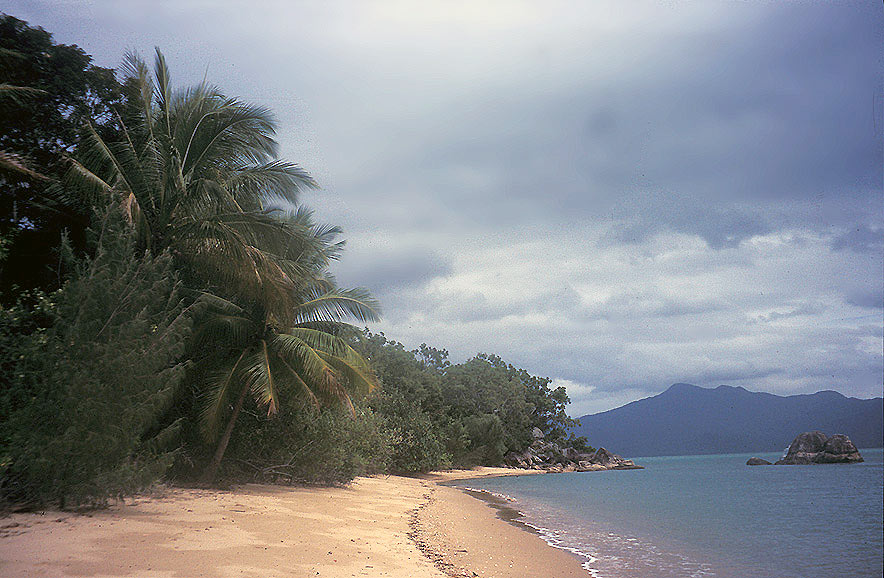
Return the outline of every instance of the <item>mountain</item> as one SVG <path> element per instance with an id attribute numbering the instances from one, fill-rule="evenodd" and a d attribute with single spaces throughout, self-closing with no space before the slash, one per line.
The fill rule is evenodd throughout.
<path id="1" fill-rule="evenodd" d="M 777 451 L 783 450 L 801 432 L 819 430 L 829 435 L 840 433 L 848 435 L 858 448 L 884 447 L 884 398 L 867 399 L 847 398 L 835 391 L 823 391 L 808 395 L 782 396 L 759 392 L 751 392 L 741 387 L 721 386 L 711 389 L 681 383 L 674 385 L 659 395 L 636 401 L 615 409 L 579 418 L 580 424 L 574 432 L 587 437 L 591 445 L 605 448 L 627 457 Z"/>

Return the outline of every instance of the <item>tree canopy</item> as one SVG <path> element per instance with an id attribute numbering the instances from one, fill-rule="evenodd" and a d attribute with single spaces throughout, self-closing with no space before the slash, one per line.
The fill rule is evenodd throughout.
<path id="1" fill-rule="evenodd" d="M 116 110 L 123 102 L 122 88 L 117 81 L 113 70 L 93 66 L 91 57 L 77 46 L 53 43 L 51 34 L 8 15 L 0 14 L 0 215 L 0 235 L 10 247 L 0 273 L 0 297 L 7 303 L 16 300 L 11 287 L 50 289 L 59 288 L 57 248 L 65 231 L 74 250 L 83 251 L 86 245 L 85 233 L 91 217 L 91 209 L 87 204 L 62 202 L 54 193 L 65 167 L 64 158 L 76 148 L 83 123 L 89 122 L 102 134 L 107 136 L 116 130 Z"/>

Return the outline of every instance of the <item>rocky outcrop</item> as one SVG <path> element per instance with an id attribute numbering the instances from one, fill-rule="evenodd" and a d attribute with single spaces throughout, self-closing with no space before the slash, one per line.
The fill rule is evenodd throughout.
<path id="1" fill-rule="evenodd" d="M 621 469 L 643 469 L 632 461 L 610 452 L 603 447 L 591 453 L 583 453 L 571 447 L 563 447 L 556 442 L 545 441 L 541 433 L 541 437 L 535 436 L 535 440 L 524 452 L 513 452 L 507 455 L 504 460 L 506 465 L 517 468 L 539 470 L 555 473 L 578 471 L 589 471 Z"/>
<path id="2" fill-rule="evenodd" d="M 791 443 L 785 456 L 776 462 L 776 465 L 797 465 L 839 463 L 856 463 L 864 461 L 856 447 L 846 435 L 838 434 L 828 437 L 824 433 L 817 431 L 801 433 Z"/>
<path id="3" fill-rule="evenodd" d="M 755 457 L 751 457 L 745 464 L 750 466 L 765 465 L 772 465 L 772 463 L 768 461 L 761 458 Z"/>

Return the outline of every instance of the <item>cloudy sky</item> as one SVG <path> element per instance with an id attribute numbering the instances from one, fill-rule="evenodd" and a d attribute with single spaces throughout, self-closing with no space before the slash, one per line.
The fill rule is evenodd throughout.
<path id="1" fill-rule="evenodd" d="M 413 348 L 423 342 L 448 349 L 455 363 L 486 351 L 568 387 L 575 417 L 659 393 L 676 381 L 708 386 L 727 384 L 784 395 L 833 389 L 858 398 L 883 395 L 884 205 L 882 166 L 884 10 L 878 2 L 448 2 L 114 2 L 1 0 L 1 10 L 53 32 L 57 42 L 80 45 L 100 66 L 117 67 L 128 49 L 149 55 L 160 45 L 180 85 L 209 79 L 229 94 L 272 107 L 278 116 L 284 157 L 304 164 L 324 187 L 304 199 L 324 220 L 344 227 L 349 250 L 336 269 L 341 284 L 367 286 L 382 301 L 385 319 L 371 327 Z"/>

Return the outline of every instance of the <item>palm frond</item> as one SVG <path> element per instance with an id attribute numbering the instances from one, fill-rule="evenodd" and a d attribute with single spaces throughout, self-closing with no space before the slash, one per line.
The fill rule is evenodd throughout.
<path id="1" fill-rule="evenodd" d="M 263 356 L 262 360 L 266 369 L 266 378 L 267 382 L 266 387 L 261 389 L 259 402 L 268 408 L 268 416 L 278 413 L 279 396 L 273 376 L 273 371 L 271 367 L 271 361 L 266 340 L 261 339 L 261 343 Z"/>
<path id="2" fill-rule="evenodd" d="M 47 94 L 45 90 L 24 86 L 13 85 L 6 83 L 0 83 L 0 98 L 8 99 L 17 104 L 21 104 L 23 100 L 34 97 Z"/>
<path id="3" fill-rule="evenodd" d="M 206 394 L 207 402 L 203 406 L 201 414 L 202 431 L 207 440 L 216 439 L 222 423 L 230 395 L 231 388 L 235 383 L 241 363 L 249 350 L 245 348 L 230 368 L 223 373 L 217 374 Z"/>
<path id="4" fill-rule="evenodd" d="M 65 184 L 70 185 L 65 189 L 68 191 L 77 191 L 82 197 L 93 200 L 102 195 L 111 196 L 114 192 L 114 187 L 77 160 L 69 157 L 65 159 L 68 168 L 63 177 Z M 70 198 L 66 200 L 70 203 Z"/>
<path id="5" fill-rule="evenodd" d="M 298 199 L 298 193 L 305 189 L 314 189 L 318 187 L 317 183 L 306 171 L 296 164 L 283 161 L 274 160 L 268 163 L 235 167 L 228 170 L 224 176 L 224 185 L 238 198 L 245 200 L 250 207 L 255 202 L 260 209 L 264 209 L 275 204 L 296 203 Z"/>
<path id="6" fill-rule="evenodd" d="M 299 305 L 295 310 L 295 318 L 298 323 L 321 321 L 338 321 L 347 317 L 352 317 L 363 323 L 371 321 L 377 321 L 380 317 L 380 304 L 370 296 L 367 290 L 360 288 L 355 289 L 333 289 L 323 294 L 316 295 Z"/>
<path id="7" fill-rule="evenodd" d="M 170 139 L 172 134 L 172 126 L 171 119 L 170 102 L 172 98 L 172 91 L 170 83 L 170 72 L 164 56 L 157 46 L 155 49 L 155 62 L 154 67 L 156 84 L 155 85 L 155 96 L 159 110 L 165 126 L 165 135 Z"/>
<path id="8" fill-rule="evenodd" d="M 310 344 L 296 336 L 289 334 L 275 334 L 271 343 L 274 352 L 294 368 L 305 382 L 315 389 L 315 392 L 326 398 L 333 394 L 337 384 L 338 378 L 334 371 Z"/>
<path id="9" fill-rule="evenodd" d="M 307 397 L 307 398 L 316 409 L 320 409 L 321 405 L 319 400 L 314 393 L 297 372 L 297 371 L 282 358 L 278 358 L 281 365 L 288 370 L 289 374 L 292 379 L 299 387 L 300 392 Z"/>
<path id="10" fill-rule="evenodd" d="M 319 351 L 319 355 L 341 375 L 354 393 L 361 395 L 366 395 L 375 389 L 378 385 L 377 380 L 366 363 L 357 363 L 351 358 L 345 358 L 334 356 L 325 352 Z"/>
<path id="11" fill-rule="evenodd" d="M 49 178 L 31 169 L 23 158 L 15 154 L 0 150 L 0 170 L 15 172 L 37 180 L 47 180 Z"/>

